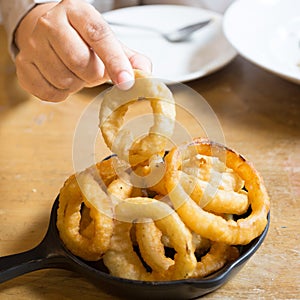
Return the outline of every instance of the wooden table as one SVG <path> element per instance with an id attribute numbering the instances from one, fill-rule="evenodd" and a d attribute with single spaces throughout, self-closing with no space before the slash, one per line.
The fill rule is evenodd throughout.
<path id="1" fill-rule="evenodd" d="M 237 150 L 251 160 L 264 178 L 271 200 L 271 224 L 268 235 L 263 245 L 240 273 L 230 282 L 215 292 L 205 297 L 207 299 L 300 299 L 300 240 L 299 235 L 300 217 L 300 86 L 284 80 L 257 67 L 238 56 L 231 63 L 221 70 L 204 78 L 193 81 L 186 84 L 204 97 L 217 116 L 227 145 Z M 71 97 L 67 101 L 57 104 L 42 102 L 26 94 L 18 87 L 13 67 L 8 58 L 2 55 L 5 50 L 1 45 L 0 112 L 0 240 L 0 256 L 21 252 L 31 248 L 39 243 L 43 237 L 48 225 L 49 214 L 54 200 L 65 179 L 74 172 L 72 157 L 73 137 L 79 119 L 85 109 L 105 87 L 87 89 Z M 79 275 L 68 271 L 52 269 L 37 271 L 6 282 L 0 285 L 0 300 L 22 299 L 117 299 L 100 291 Z M 96 148 L 96 156 L 100 158 L 105 157 L 109 152 L 99 136 Z M 178 118 L 188 127 L 189 119 L 179 112 Z M 194 134 L 198 134 L 197 130 L 191 129 Z M 198 103 L 194 103 L 196 112 Z"/>

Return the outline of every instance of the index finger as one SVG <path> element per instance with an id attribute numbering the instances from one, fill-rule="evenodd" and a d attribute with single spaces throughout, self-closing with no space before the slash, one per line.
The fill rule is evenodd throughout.
<path id="1" fill-rule="evenodd" d="M 67 10 L 68 19 L 73 28 L 77 31 L 86 43 L 88 44 L 104 63 L 107 72 L 113 82 L 120 85 L 120 88 L 128 89 L 134 84 L 134 76 L 131 64 L 123 49 L 122 45 L 117 39 L 112 31 L 99 12 L 92 6 L 86 3 L 76 1 L 76 5 L 71 5 Z"/>

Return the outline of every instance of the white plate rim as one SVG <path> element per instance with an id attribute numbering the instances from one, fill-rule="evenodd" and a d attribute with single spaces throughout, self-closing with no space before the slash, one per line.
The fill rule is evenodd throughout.
<path id="1" fill-rule="evenodd" d="M 300 66 L 299 69 L 299 74 L 293 72 L 289 72 L 285 70 L 278 68 L 276 64 L 270 66 L 270 63 L 263 61 L 250 51 L 245 50 L 245 49 L 235 35 L 230 24 L 240 14 L 246 14 L 246 11 L 241 10 L 243 3 L 249 4 L 249 3 L 253 4 L 253 8 L 258 3 L 263 3 L 259 0 L 235 0 L 228 8 L 224 13 L 223 24 L 223 31 L 227 39 L 237 51 L 240 55 L 252 63 L 265 70 L 279 76 L 280 77 L 295 83 L 300 84 Z M 239 30 L 243 31 L 248 22 L 242 23 L 244 24 L 239 23 Z M 284 5 L 285 1 L 276 2 Z M 255 43 L 255 40 L 249 40 L 249 42 Z M 259 11 L 259 5 L 255 8 Z M 271 3 L 271 1 L 268 2 Z"/>

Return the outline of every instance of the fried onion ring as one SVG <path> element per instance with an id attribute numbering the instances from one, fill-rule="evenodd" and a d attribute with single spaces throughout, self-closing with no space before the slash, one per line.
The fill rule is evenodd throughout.
<path id="1" fill-rule="evenodd" d="M 132 227 L 132 223 L 121 222 L 116 220 L 114 223 L 114 229 L 109 249 L 106 252 L 103 257 L 103 261 L 105 265 L 108 269 L 111 275 L 119 277 L 124 278 L 135 280 L 154 280 L 154 275 L 147 272 L 141 261 L 139 257 L 133 248 L 130 232 Z"/>
<path id="2" fill-rule="evenodd" d="M 202 257 L 197 263 L 197 265 L 191 277 L 192 278 L 202 278 L 207 276 L 215 272 L 223 267 L 227 262 L 232 261 L 238 258 L 239 252 L 237 248 L 233 246 L 228 245 L 221 243 L 214 242 L 211 247 L 208 253 Z"/>
<path id="3" fill-rule="evenodd" d="M 134 198 L 128 198 L 118 204 L 115 208 L 115 215 L 116 219 L 129 224 L 125 235 L 127 240 L 124 243 L 120 237 L 116 237 L 117 232 L 114 232 L 110 249 L 104 254 L 104 263 L 113 274 L 119 276 L 134 279 L 149 278 L 150 274 L 145 271 L 140 269 L 140 264 L 136 264 L 136 268 L 133 272 L 125 270 L 132 270 L 131 262 L 136 260 L 136 254 L 132 247 L 128 246 L 130 234 L 129 231 L 131 227 L 130 224 L 135 221 L 138 227 L 139 220 L 148 219 L 152 219 L 159 230 L 164 234 L 168 236 L 173 247 L 176 252 L 174 259 L 174 263 L 164 272 L 159 273 L 152 271 L 151 276 L 152 280 L 171 280 L 187 278 L 193 271 L 196 265 L 196 260 L 193 249 L 192 236 L 190 232 L 173 209 L 166 204 L 156 200 L 144 197 L 138 197 Z M 157 254 L 148 251 L 148 260 Z M 112 258 L 118 256 L 119 264 L 115 263 Z M 120 247 L 126 249 L 120 251 Z M 117 266 L 122 266 L 122 270 Z M 122 246 L 117 243 L 123 243 Z"/>
<path id="4" fill-rule="evenodd" d="M 246 161 L 243 157 L 234 151 L 222 145 L 210 141 L 206 139 L 195 139 L 195 140 L 180 147 L 172 149 L 165 159 L 167 161 L 166 184 L 170 198 L 177 212 L 186 225 L 198 234 L 213 241 L 221 242 L 234 245 L 237 244 L 246 244 L 261 234 L 267 223 L 267 215 L 269 211 L 269 198 L 262 179 L 252 165 Z M 251 208 L 251 212 L 247 217 L 238 219 L 237 221 L 225 219 L 212 213 L 205 211 L 193 201 L 189 194 L 183 187 L 179 170 L 182 163 L 182 157 L 184 157 L 184 152 L 188 147 L 193 147 L 198 154 L 211 155 L 217 153 L 224 153 L 226 166 L 233 170 L 244 180 L 246 189 L 248 193 L 248 197 Z"/>
<path id="5" fill-rule="evenodd" d="M 151 219 L 141 219 L 135 226 L 136 239 L 138 244 L 141 255 L 144 261 L 150 266 L 153 271 L 159 272 L 163 272 L 169 269 L 173 264 L 174 266 L 174 261 L 170 258 L 165 256 L 165 252 L 164 245 L 162 242 L 162 233 Z"/>
<path id="6" fill-rule="evenodd" d="M 110 183 L 107 189 L 107 193 L 110 197 L 113 203 L 113 207 L 114 206 L 121 201 L 126 198 L 130 197 L 133 190 L 133 186 L 128 183 L 128 181 L 126 181 L 120 178 L 118 178 L 116 179 Z"/>
<path id="7" fill-rule="evenodd" d="M 173 133 L 176 113 L 174 100 L 171 92 L 165 84 L 158 80 L 149 77 L 149 75 L 136 70 L 135 75 L 136 79 L 133 87 L 126 91 L 122 91 L 115 86 L 105 94 L 100 110 L 99 117 L 100 122 L 99 125 L 104 139 L 108 147 L 122 159 L 130 163 L 130 165 L 134 166 L 150 158 L 152 155 L 161 153 L 163 156 L 167 141 Z M 128 130 L 120 130 L 124 121 L 124 117 L 130 104 L 143 99 L 149 100 L 152 107 L 154 118 L 154 124 L 150 129 L 148 135 L 137 141 L 133 141 L 133 138 Z"/>
<path id="8" fill-rule="evenodd" d="M 230 169 L 217 157 L 198 154 L 192 155 L 187 159 L 182 162 L 181 170 L 186 173 L 194 176 L 204 181 L 208 182 L 218 188 L 222 190 L 228 190 L 238 192 L 242 189 L 244 185 L 244 181 L 234 172 Z"/>
<path id="9" fill-rule="evenodd" d="M 111 201 L 105 192 L 101 188 L 90 173 L 87 171 L 76 175 L 72 175 L 65 183 L 60 192 L 59 201 L 59 205 L 57 213 L 57 226 L 59 230 L 60 237 L 68 249 L 75 255 L 89 261 L 95 261 L 100 259 L 109 246 L 113 230 L 112 209 Z M 81 233 L 80 226 L 82 216 L 81 213 L 82 203 L 89 209 L 89 215 L 91 219 L 90 225 L 86 225 L 85 229 Z"/>
<path id="10" fill-rule="evenodd" d="M 116 155 L 112 155 L 107 159 L 101 161 L 96 164 L 96 167 L 99 173 L 101 179 L 106 186 L 107 186 L 114 180 L 122 173 L 125 172 L 128 167 L 127 163 L 119 159 Z"/>
<path id="11" fill-rule="evenodd" d="M 240 215 L 246 212 L 249 204 L 247 194 L 245 191 L 237 192 L 219 189 L 215 188 L 208 182 L 201 180 L 196 177 L 187 174 L 181 171 L 178 171 L 180 175 L 180 181 L 183 187 L 189 194 L 192 199 L 201 207 L 205 210 L 208 211 L 221 214 L 223 213 L 230 214 L 236 214 Z M 205 202 L 205 206 L 201 205 Z"/>

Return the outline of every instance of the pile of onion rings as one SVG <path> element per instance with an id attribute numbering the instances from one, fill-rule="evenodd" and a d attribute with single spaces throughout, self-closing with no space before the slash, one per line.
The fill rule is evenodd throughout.
<path id="1" fill-rule="evenodd" d="M 87 261 L 102 261 L 112 275 L 134 280 L 155 281 L 163 281 L 205 277 L 217 271 L 229 262 L 234 261 L 240 254 L 237 246 L 247 244 L 260 235 L 266 226 L 270 203 L 263 181 L 252 165 L 236 152 L 226 147 L 203 138 L 197 138 L 190 142 L 175 147 L 166 153 L 166 143 L 173 133 L 175 118 L 175 103 L 171 92 L 162 82 L 152 79 L 146 74 L 136 71 L 136 82 L 131 90 L 125 92 L 113 87 L 104 97 L 100 112 L 100 129 L 108 147 L 116 154 L 70 177 L 61 188 L 57 216 L 57 226 L 62 240 L 67 248 L 75 255 Z M 142 99 L 151 102 L 154 116 L 154 124 L 145 137 L 135 140 L 121 126 L 129 104 Z"/>

